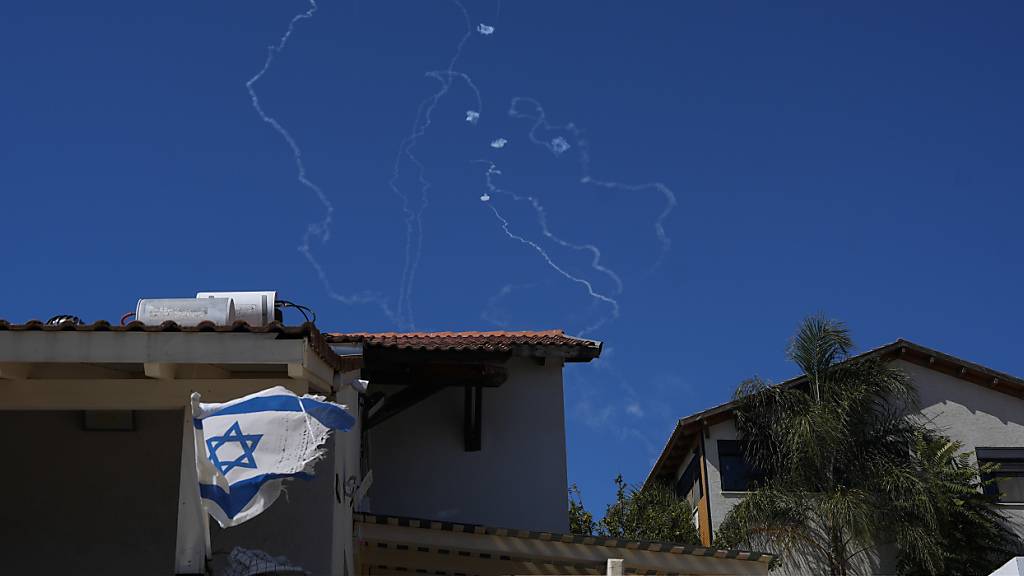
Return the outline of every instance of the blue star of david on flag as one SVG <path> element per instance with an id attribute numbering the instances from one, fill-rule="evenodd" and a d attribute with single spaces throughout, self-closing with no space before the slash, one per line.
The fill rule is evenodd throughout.
<path id="1" fill-rule="evenodd" d="M 223 527 L 239 525 L 261 513 L 277 499 L 286 480 L 313 478 L 315 464 L 335 448 L 329 443 L 331 432 L 350 430 L 356 421 L 344 406 L 316 396 L 298 395 L 286 388 L 278 386 L 222 403 L 202 403 L 199 393 L 192 393 L 191 398 L 196 454 L 196 476 L 204 509 Z"/>
<path id="2" fill-rule="evenodd" d="M 214 465 L 224 475 L 236 467 L 256 469 L 257 465 L 254 456 L 254 452 L 263 435 L 259 434 L 246 435 L 242 433 L 237 419 L 227 430 L 224 435 L 211 437 L 206 440 L 210 459 Z M 218 450 L 226 444 L 238 443 L 243 453 L 233 460 L 223 462 L 218 455 Z"/>

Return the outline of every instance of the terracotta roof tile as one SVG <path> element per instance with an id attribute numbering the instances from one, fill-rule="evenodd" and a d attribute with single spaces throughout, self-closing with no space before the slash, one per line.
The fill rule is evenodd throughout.
<path id="1" fill-rule="evenodd" d="M 329 333 L 324 335 L 330 343 L 360 343 L 370 348 L 423 351 L 519 353 L 526 355 L 542 356 L 559 350 L 567 361 L 588 361 L 599 356 L 602 348 L 602 342 L 564 335 L 562 330 L 540 331 L 441 332 L 419 332 L 401 333 L 395 332 L 373 333 Z"/>

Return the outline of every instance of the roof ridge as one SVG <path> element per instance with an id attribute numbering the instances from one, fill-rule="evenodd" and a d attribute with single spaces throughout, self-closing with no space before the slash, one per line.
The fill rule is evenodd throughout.
<path id="1" fill-rule="evenodd" d="M 553 336 L 565 336 L 564 330 L 559 329 L 543 330 L 500 331 L 426 331 L 404 332 L 389 331 L 383 332 L 325 332 L 325 334 L 335 336 L 365 336 L 388 337 L 428 337 L 435 336 L 458 337 L 489 336 L 514 335 Z"/>

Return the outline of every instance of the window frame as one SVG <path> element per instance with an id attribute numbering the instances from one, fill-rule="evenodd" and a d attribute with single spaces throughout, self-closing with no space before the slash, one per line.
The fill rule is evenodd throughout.
<path id="1" fill-rule="evenodd" d="M 703 496 L 703 484 L 701 479 L 700 464 L 700 455 L 698 450 L 694 450 L 693 456 L 675 484 L 674 491 L 679 499 L 687 499 L 696 510 L 698 503 Z M 695 499 L 689 496 L 692 493 L 696 493 Z M 686 492 L 681 492 L 685 485 Z"/>
<path id="2" fill-rule="evenodd" d="M 1004 447 L 977 447 L 975 451 L 979 467 L 987 462 L 997 464 L 1001 467 L 995 474 L 989 473 L 982 474 L 982 480 L 988 483 L 983 488 L 985 494 L 996 497 L 998 504 L 1004 504 L 1017 505 L 1024 504 L 1024 499 L 1003 500 L 999 489 L 998 482 L 988 482 L 1002 477 L 1019 478 L 1024 482 L 1024 448 Z"/>
<path id="3" fill-rule="evenodd" d="M 765 478 L 765 474 L 752 466 L 746 459 L 738 440 L 732 439 L 719 439 L 716 443 L 720 484 L 721 493 L 745 493 L 750 491 L 754 482 L 762 482 Z M 732 478 L 727 486 L 724 457 L 737 459 L 742 467 L 743 487 L 731 482 Z"/>

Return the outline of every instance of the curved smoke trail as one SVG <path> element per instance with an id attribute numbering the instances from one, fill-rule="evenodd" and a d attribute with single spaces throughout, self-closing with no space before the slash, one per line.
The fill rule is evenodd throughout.
<path id="1" fill-rule="evenodd" d="M 662 182 L 651 182 L 640 184 L 629 184 L 597 179 L 592 176 L 589 143 L 583 136 L 582 132 L 573 123 L 557 126 L 553 126 L 547 122 L 545 110 L 536 99 L 525 97 L 514 97 L 512 101 L 508 113 L 511 117 L 532 120 L 529 138 L 531 142 L 545 148 L 555 156 L 559 156 L 572 147 L 565 139 L 559 136 L 550 140 L 541 140 L 536 134 L 539 129 L 554 131 L 565 131 L 572 135 L 579 156 L 580 170 L 580 183 L 629 192 L 635 192 L 652 189 L 661 194 L 665 200 L 664 208 L 654 222 L 655 234 L 661 246 L 661 253 L 651 269 L 658 269 L 671 247 L 671 240 L 665 230 L 664 223 L 677 205 L 677 199 L 673 191 Z M 519 109 L 524 102 L 534 106 L 534 114 L 529 114 Z"/>
<path id="2" fill-rule="evenodd" d="M 288 130 L 275 118 L 269 115 L 264 111 L 254 87 L 270 68 L 276 56 L 284 50 L 299 21 L 312 18 L 319 7 L 315 0 L 309 0 L 309 9 L 296 15 L 291 19 L 285 32 L 276 44 L 268 46 L 268 52 L 263 67 L 252 77 L 245 84 L 254 108 L 262 120 L 273 128 L 285 141 L 292 152 L 297 171 L 297 179 L 305 187 L 314 193 L 324 208 L 324 216 L 320 221 L 309 224 L 298 249 L 313 268 L 329 297 L 345 304 L 377 304 L 386 316 L 394 320 L 395 316 L 384 297 L 378 293 L 367 292 L 351 295 L 343 295 L 334 290 L 325 271 L 311 250 L 311 239 L 316 238 L 323 244 L 329 240 L 334 211 L 334 206 L 322 189 L 308 178 L 300 147 Z"/>
<path id="3" fill-rule="evenodd" d="M 611 306 L 610 315 L 603 316 L 594 323 L 577 332 L 582 335 L 595 331 L 608 321 L 618 318 L 620 313 L 620 303 L 613 297 L 597 291 L 591 282 L 570 273 L 556 263 L 543 247 L 536 243 L 512 232 L 509 221 L 501 214 L 490 200 L 489 194 L 502 194 L 515 200 L 529 202 L 536 213 L 544 236 L 564 248 L 589 252 L 592 256 L 591 267 L 609 277 L 616 285 L 616 295 L 622 292 L 623 287 L 621 279 L 615 272 L 601 264 L 601 251 L 593 244 L 574 244 L 566 241 L 553 234 L 548 227 L 547 214 L 542 204 L 535 197 L 519 195 L 496 186 L 492 178 L 501 174 L 493 162 L 480 160 L 489 165 L 485 177 L 488 194 L 480 199 L 488 202 L 488 206 L 496 217 L 501 222 L 503 231 L 511 238 L 534 249 L 552 269 L 570 281 L 584 286 L 590 297 Z M 514 287 L 507 285 L 487 302 L 491 308 L 497 300 L 509 294 Z M 488 313 L 486 308 L 484 314 Z"/>
<path id="4" fill-rule="evenodd" d="M 422 253 L 423 236 L 422 216 L 429 203 L 430 182 L 425 176 L 425 167 L 412 152 L 432 122 L 432 113 L 440 101 L 451 89 L 453 78 L 462 79 L 475 94 L 477 103 L 476 118 L 482 111 L 482 99 L 479 91 L 470 77 L 464 73 L 455 70 L 455 66 L 467 42 L 474 31 L 469 13 L 459 0 L 451 0 L 458 8 L 465 22 L 466 31 L 459 42 L 446 70 L 428 72 L 427 76 L 439 80 L 440 88 L 421 102 L 418 108 L 411 133 L 401 141 L 395 160 L 392 177 L 388 183 L 392 191 L 401 198 L 406 227 L 406 240 L 405 257 L 399 289 L 397 308 L 397 322 L 403 329 L 413 329 L 415 325 L 412 298 L 416 274 Z M 398 185 L 403 158 L 415 165 L 420 191 L 420 204 L 417 210 L 411 207 L 409 197 Z"/>

